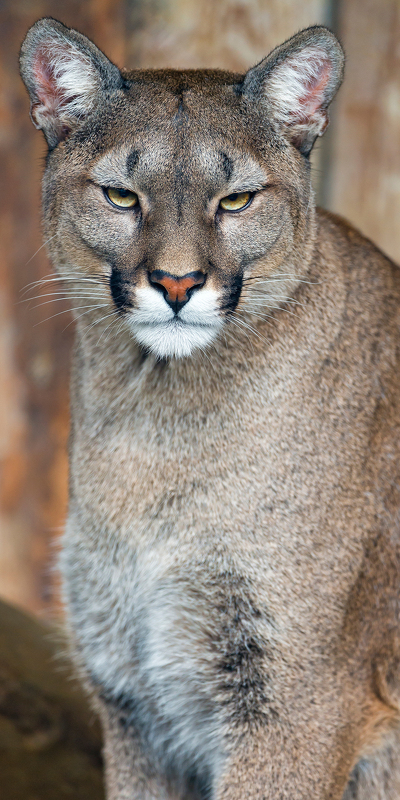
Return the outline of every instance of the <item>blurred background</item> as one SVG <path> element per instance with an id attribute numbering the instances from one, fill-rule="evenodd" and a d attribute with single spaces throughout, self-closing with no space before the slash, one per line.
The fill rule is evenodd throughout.
<path id="1" fill-rule="evenodd" d="M 320 204 L 347 217 L 395 260 L 400 260 L 400 0 L 176 0 L 0 0 L 0 135 L 2 187 L 0 203 L 0 597 L 44 617 L 60 613 L 58 580 L 54 565 L 58 540 L 66 513 L 69 357 L 73 334 L 70 315 L 64 303 L 22 302 L 25 286 L 52 272 L 42 243 L 40 220 L 40 181 L 45 153 L 44 139 L 30 123 L 28 98 L 18 74 L 18 51 L 26 30 L 37 18 L 50 15 L 90 36 L 120 67 L 218 67 L 243 71 L 296 31 L 314 23 L 325 23 L 340 37 L 347 54 L 346 79 L 331 113 L 331 124 L 313 157 L 314 182 Z"/>

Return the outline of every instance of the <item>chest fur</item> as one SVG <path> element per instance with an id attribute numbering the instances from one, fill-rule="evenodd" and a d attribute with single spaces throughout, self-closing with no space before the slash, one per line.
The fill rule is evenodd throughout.
<path id="1" fill-rule="evenodd" d="M 339 622 L 349 587 L 359 567 L 365 533 L 370 527 L 375 502 L 365 502 L 371 480 L 366 465 L 373 416 L 378 402 L 373 380 L 361 365 L 351 381 L 336 352 L 327 357 L 331 341 L 316 331 L 320 344 L 319 350 L 289 342 L 285 352 L 271 349 L 269 362 L 235 376 L 213 391 L 210 376 L 204 375 L 189 399 L 177 376 L 170 383 L 164 378 L 152 393 L 148 390 L 121 414 L 104 416 L 101 432 L 89 425 L 83 402 L 79 404 L 72 450 L 71 524 L 76 532 L 69 534 L 66 546 L 94 564 L 94 578 L 106 586 L 112 571 L 115 587 L 128 581 L 124 594 L 132 596 L 146 617 L 150 612 L 141 605 L 146 586 L 172 580 L 181 582 L 183 596 L 192 583 L 191 569 L 200 570 L 195 581 L 204 588 L 209 578 L 217 584 L 221 570 L 259 583 L 257 592 L 284 629 L 288 607 L 305 626 L 326 631 Z M 323 603 L 335 594 L 337 617 L 330 611 L 323 623 Z M 128 568 L 113 556 L 122 548 Z M 304 592 L 304 574 L 314 591 Z"/>

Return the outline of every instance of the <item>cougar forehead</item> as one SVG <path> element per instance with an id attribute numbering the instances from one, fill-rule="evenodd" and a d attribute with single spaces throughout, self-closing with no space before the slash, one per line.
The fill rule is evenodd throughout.
<path id="1" fill-rule="evenodd" d="M 197 160 L 203 175 L 215 180 L 220 172 L 227 181 L 231 176 L 231 158 L 242 158 L 247 154 L 258 162 L 266 158 L 277 161 L 276 150 L 287 148 L 287 143 L 273 129 L 268 120 L 242 98 L 239 85 L 233 81 L 241 76 L 210 70 L 175 73 L 171 70 L 145 73 L 133 73 L 134 79 L 128 85 L 122 98 L 100 107 L 96 118 L 90 120 L 90 132 L 84 127 L 71 142 L 71 154 L 78 145 L 79 159 L 99 158 L 106 152 L 132 147 L 122 179 L 135 170 L 139 157 L 144 158 L 148 177 L 154 179 L 158 169 L 173 160 L 176 174 L 188 158 Z M 88 142 L 88 133 L 91 145 L 83 154 L 79 144 Z"/>

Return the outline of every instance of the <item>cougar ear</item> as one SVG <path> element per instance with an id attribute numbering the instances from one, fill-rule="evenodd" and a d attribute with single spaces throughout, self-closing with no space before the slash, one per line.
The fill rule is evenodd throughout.
<path id="1" fill-rule="evenodd" d="M 298 33 L 279 47 L 246 74 L 242 88 L 243 94 L 254 101 L 264 105 L 268 114 L 304 156 L 309 154 L 316 138 L 322 135 L 328 123 L 328 107 L 342 82 L 344 67 L 344 55 L 340 44 L 332 32 L 321 26 L 314 26 Z"/>
<path id="2" fill-rule="evenodd" d="M 118 69 L 87 37 L 51 18 L 43 18 L 34 24 L 29 30 L 21 47 L 20 60 L 21 75 L 30 95 L 32 120 L 35 126 L 43 131 L 50 148 L 55 147 L 57 143 L 68 136 L 97 105 L 102 91 L 110 93 L 122 86 L 122 79 Z"/>

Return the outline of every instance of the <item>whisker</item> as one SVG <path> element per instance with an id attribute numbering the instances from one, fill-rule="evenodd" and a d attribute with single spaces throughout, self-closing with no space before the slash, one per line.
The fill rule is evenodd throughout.
<path id="1" fill-rule="evenodd" d="M 64 277 L 58 276 L 48 277 L 40 279 L 29 284 L 24 289 L 29 289 L 40 285 L 44 285 L 48 283 L 52 283 L 57 282 L 62 283 L 73 282 L 74 284 L 78 283 L 89 283 L 98 285 L 106 282 L 101 279 L 87 278 L 80 276 L 74 276 L 65 276 Z"/>
<path id="2" fill-rule="evenodd" d="M 266 311 L 265 314 L 264 313 L 263 318 L 269 318 L 273 320 L 275 319 L 275 315 L 269 314 Z M 242 309 L 244 313 L 251 313 L 251 312 L 247 306 L 246 304 Z M 280 308 L 279 306 L 273 307 L 275 306 L 269 306 L 269 310 L 275 310 Z"/>
<path id="3" fill-rule="evenodd" d="M 37 289 L 41 289 L 44 291 L 56 291 L 56 292 L 77 290 L 84 289 L 90 290 L 95 289 L 103 289 L 106 285 L 93 280 L 79 281 L 76 279 L 67 282 L 46 279 L 44 282 L 40 281 L 36 282 L 36 285 L 32 285 L 26 288 L 30 291 Z M 57 283 L 64 284 L 66 285 L 57 285 Z"/>
<path id="4" fill-rule="evenodd" d="M 48 284 L 61 283 L 70 281 L 77 290 L 79 288 L 79 284 L 83 284 L 86 289 L 88 284 L 94 287 L 100 288 L 103 286 L 108 289 L 109 285 L 107 281 L 91 279 L 89 278 L 79 278 L 71 277 L 67 279 L 58 277 L 52 277 L 38 280 L 31 283 L 21 290 L 22 297 L 31 291 L 40 287 L 46 288 Z"/>
<path id="5" fill-rule="evenodd" d="M 251 281 L 265 280 L 272 281 L 277 279 L 296 278 L 292 273 L 275 273 L 270 276 L 260 275 L 251 275 L 243 279 L 243 283 Z"/>
<path id="6" fill-rule="evenodd" d="M 25 266 L 27 266 L 35 257 L 51 240 L 55 238 L 56 234 L 54 234 L 54 235 L 45 241 L 38 249 L 29 259 L 26 263 Z"/>
<path id="7" fill-rule="evenodd" d="M 296 316 L 295 312 L 288 309 L 286 309 L 282 306 L 278 305 L 273 306 L 269 305 L 269 310 L 273 310 L 280 311 L 284 312 L 293 316 Z M 243 310 L 253 315 L 254 316 L 256 316 L 256 311 L 252 311 L 251 307 L 249 306 L 245 306 L 247 307 Z M 271 319 L 272 317 L 271 315 L 263 314 L 262 318 L 269 316 Z"/>
<path id="8" fill-rule="evenodd" d="M 261 308 L 280 309 L 289 311 L 283 307 L 290 301 L 283 297 L 282 298 L 276 297 L 268 297 L 263 301 L 248 296 L 243 298 L 246 302 L 245 309 L 249 309 L 250 307 L 257 308 Z M 291 305 L 298 305 L 304 308 L 304 304 L 295 302 Z M 279 305 L 274 305 L 267 301 L 269 300 L 274 301 Z"/>
<path id="9" fill-rule="evenodd" d="M 239 325 L 237 320 L 232 318 L 234 317 L 231 314 L 227 320 L 228 326 L 229 326 L 230 323 L 236 327 L 240 328 L 240 325 Z M 230 333 L 229 328 L 230 327 L 227 327 L 226 331 L 226 334 Z M 250 339 L 249 335 L 246 330 L 244 332 L 249 339 Z"/>
<path id="10" fill-rule="evenodd" d="M 99 324 L 110 316 L 113 316 L 118 313 L 114 308 L 109 314 L 105 315 L 99 319 L 94 321 L 94 322 L 89 325 L 86 330 L 89 331 L 94 327 Z"/>
<path id="11" fill-rule="evenodd" d="M 263 298 L 266 301 L 270 300 L 268 299 L 291 303 L 297 305 L 304 305 L 304 304 L 292 297 L 289 297 L 285 294 L 271 294 L 268 290 L 264 289 L 258 290 L 253 287 L 244 289 L 242 296 L 262 302 Z"/>
<path id="12" fill-rule="evenodd" d="M 40 303 L 34 305 L 29 307 L 29 311 L 32 311 L 54 303 L 63 301 L 67 303 L 68 299 L 87 300 L 95 299 L 90 296 L 79 296 L 75 298 L 57 298 Z M 103 307 L 109 304 L 106 303 L 102 303 L 101 305 L 97 304 L 88 304 L 87 308 L 96 308 Z M 69 307 L 65 310 L 75 310 L 74 304 L 69 303 Z M 97 299 L 105 299 L 101 297 Z"/>
<path id="13" fill-rule="evenodd" d="M 295 297 L 288 295 L 288 293 L 284 291 L 279 291 L 276 286 L 271 288 L 263 286 L 261 289 L 254 285 L 249 287 L 245 287 L 243 291 L 247 293 L 249 297 L 250 296 L 260 297 L 285 298 L 289 301 L 296 302 L 294 303 L 300 302 Z"/>
<path id="14" fill-rule="evenodd" d="M 233 319 L 231 315 L 229 318 L 229 322 L 230 323 L 244 333 L 249 342 L 253 352 L 254 352 L 254 344 L 250 335 L 244 326 L 240 324 L 238 319 Z M 232 336 L 235 334 L 229 328 L 229 324 L 226 326 L 226 340 L 232 339 Z"/>
<path id="15" fill-rule="evenodd" d="M 282 282 L 284 278 L 291 278 L 297 282 L 297 283 L 301 283 L 309 285 L 318 285 L 322 283 L 322 281 L 309 281 L 302 279 L 298 279 L 291 275 L 286 276 L 280 276 L 273 278 L 266 278 L 262 279 L 256 278 L 249 278 L 244 280 L 243 283 L 246 283 L 251 280 L 254 280 L 254 285 L 260 285 L 269 283 Z"/>
<path id="16" fill-rule="evenodd" d="M 204 346 L 200 346 L 199 348 L 201 352 L 202 356 L 204 356 L 210 364 L 212 367 L 212 363 L 211 360 L 208 355 Z"/>
<path id="17" fill-rule="evenodd" d="M 73 323 L 82 318 L 86 315 L 90 313 L 89 309 L 88 311 L 85 311 L 81 314 L 77 316 L 72 316 L 72 318 L 68 324 L 63 328 L 62 333 L 64 333 Z"/>
<path id="18" fill-rule="evenodd" d="M 108 318 L 106 317 L 108 316 L 112 316 L 113 318 L 100 335 L 96 344 L 96 346 L 98 346 L 101 340 L 108 330 L 108 334 L 106 340 L 105 338 L 105 343 L 107 343 L 111 332 L 112 331 L 112 327 L 117 320 L 116 321 L 116 316 L 118 312 L 114 309 L 112 313 L 103 318 L 104 319 Z"/>
<path id="19" fill-rule="evenodd" d="M 266 341 L 264 337 L 263 337 L 250 325 L 244 322 L 245 321 L 233 312 L 232 317 L 234 314 L 235 318 L 235 322 L 239 323 L 241 325 L 249 330 L 262 341 Z"/>
<path id="20" fill-rule="evenodd" d="M 71 313 L 71 309 L 65 309 L 65 310 L 58 312 L 55 314 L 50 316 L 43 320 L 41 320 L 34 325 L 34 327 L 35 327 L 63 314 L 67 313 Z M 106 307 L 107 304 L 103 304 L 96 306 L 94 306 L 91 304 L 87 306 L 78 307 L 74 309 L 75 311 L 80 310 L 84 308 L 89 309 L 93 309 L 91 310 L 98 308 Z M 84 313 L 89 313 L 88 311 Z M 79 318 L 81 317 L 76 317 Z"/>
<path id="21" fill-rule="evenodd" d="M 60 291 L 39 293 L 28 298 L 20 300 L 19 302 L 29 302 L 50 297 L 56 298 L 62 296 L 66 298 L 85 295 L 90 297 L 95 296 L 109 296 L 109 293 L 106 293 L 102 290 L 98 290 L 84 287 L 80 290 L 78 287 L 70 288 L 71 289 Z"/>
<path id="22" fill-rule="evenodd" d="M 293 280 L 305 282 L 313 284 L 316 282 L 314 281 L 309 281 L 304 278 L 300 278 L 292 272 L 290 273 L 272 273 L 270 276 L 266 275 L 251 275 L 243 279 L 243 283 L 244 282 L 255 280 L 264 280 L 271 281 L 277 279 L 293 279 Z"/>
<path id="23" fill-rule="evenodd" d="M 296 302 L 292 302 L 286 298 L 267 297 L 263 300 L 250 297 L 244 297 L 245 303 L 245 307 L 247 308 L 251 306 L 254 307 L 270 309 L 275 309 L 280 308 L 284 309 L 284 306 L 288 305 L 297 306 L 304 308 L 305 306 L 304 304 Z"/>
<path id="24" fill-rule="evenodd" d="M 120 319 L 115 332 L 116 336 L 118 337 L 121 331 L 122 331 L 125 324 L 125 320 L 124 319 Z M 115 322 L 115 321 L 116 320 L 112 321 L 111 325 Z M 108 341 L 109 336 L 108 336 L 106 341 Z"/>
<path id="25" fill-rule="evenodd" d="M 41 305 L 48 303 L 55 302 L 62 300 L 66 301 L 76 299 L 95 299 L 97 298 L 102 299 L 106 299 L 103 292 L 95 293 L 86 293 L 88 294 L 81 293 L 77 294 L 57 292 L 55 293 L 49 293 L 28 298 L 19 301 L 19 303 L 32 303 L 35 301 L 43 299 L 49 297 L 53 299 L 46 301 Z"/>

